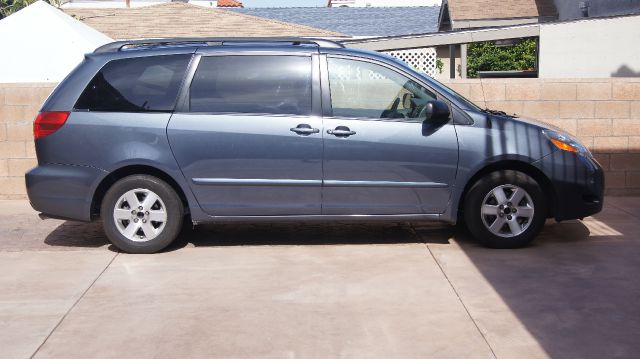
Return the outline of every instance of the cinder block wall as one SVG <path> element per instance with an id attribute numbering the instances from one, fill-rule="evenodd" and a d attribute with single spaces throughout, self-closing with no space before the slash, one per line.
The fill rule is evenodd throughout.
<path id="1" fill-rule="evenodd" d="M 463 80 L 449 80 L 446 84 L 484 108 L 499 109 L 527 117 L 539 119 L 556 125 L 577 136 L 591 149 L 606 171 L 607 193 L 612 194 L 640 194 L 640 78 L 619 78 L 611 79 L 576 80 L 519 79 Z M 55 84 L 0 84 L 0 199 L 25 198 L 24 173 L 36 164 L 32 133 L 32 123 L 41 105 L 56 85 Z"/>
<path id="2" fill-rule="evenodd" d="M 0 84 L 0 199 L 19 199 L 26 198 L 24 179 L 24 173 L 36 165 L 35 152 L 33 141 L 33 122 L 41 105 L 56 85 L 48 84 L 29 83 L 27 84 Z"/>

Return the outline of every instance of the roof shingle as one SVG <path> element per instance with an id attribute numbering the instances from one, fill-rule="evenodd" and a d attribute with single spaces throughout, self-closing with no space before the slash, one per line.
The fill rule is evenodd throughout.
<path id="1" fill-rule="evenodd" d="M 346 37 L 340 33 L 269 19 L 260 18 L 231 11 L 204 7 L 178 2 L 171 2 L 156 5 L 134 8 L 69 8 L 63 10 L 68 14 L 112 38 L 121 40 L 128 39 L 160 38 L 171 37 L 258 37 L 287 36 L 316 37 Z"/>
<path id="2" fill-rule="evenodd" d="M 539 17 L 545 17 L 556 16 L 557 12 L 553 0 L 452 0 L 448 0 L 449 15 L 453 21 L 460 20 L 478 20 L 501 19 Z"/>
<path id="3" fill-rule="evenodd" d="M 333 7 L 297 8 L 255 8 L 233 9 L 234 12 L 305 25 L 332 31 L 336 31 L 353 36 L 390 36 L 438 32 L 438 18 L 440 9 L 437 5 L 429 7 Z"/>

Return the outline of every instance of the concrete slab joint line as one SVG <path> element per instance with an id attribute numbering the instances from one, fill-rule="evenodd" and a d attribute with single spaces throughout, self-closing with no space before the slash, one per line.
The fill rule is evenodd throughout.
<path id="1" fill-rule="evenodd" d="M 431 249 L 427 243 L 424 244 L 432 259 L 437 265 L 440 270 L 442 274 L 445 278 L 461 304 L 469 318 L 473 323 L 475 327 L 483 339 L 487 346 L 491 352 L 493 359 L 497 358 L 494 350 L 490 344 L 485 334 L 480 328 L 478 324 L 471 314 L 454 285 L 445 272 L 441 264 L 438 260 L 434 255 Z"/>
<path id="2" fill-rule="evenodd" d="M 97 281 L 105 272 L 111 265 L 119 254 L 120 253 L 115 253 L 111 259 L 103 269 L 82 293 L 74 303 L 70 307 L 60 319 L 54 327 L 41 343 L 30 357 L 30 359 L 34 358 L 40 350 L 46 343 L 51 336 L 58 328 L 71 312 L 84 297 L 88 291 L 92 288 Z"/>

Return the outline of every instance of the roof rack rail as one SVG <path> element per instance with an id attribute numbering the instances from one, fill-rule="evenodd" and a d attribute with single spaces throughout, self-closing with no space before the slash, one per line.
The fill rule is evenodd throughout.
<path id="1" fill-rule="evenodd" d="M 344 48 L 344 45 L 338 42 L 330 40 L 313 38 L 283 37 L 238 37 L 234 38 L 210 37 L 185 37 L 183 38 L 164 38 L 136 40 L 128 40 L 112 42 L 97 48 L 93 53 L 118 52 L 129 48 L 180 45 L 186 46 L 191 45 L 220 46 L 226 43 L 290 43 L 294 45 L 308 44 L 331 48 Z"/>

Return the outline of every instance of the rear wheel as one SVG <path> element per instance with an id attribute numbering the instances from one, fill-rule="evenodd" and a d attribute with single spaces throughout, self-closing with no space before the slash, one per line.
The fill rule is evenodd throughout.
<path id="1" fill-rule="evenodd" d="M 163 249 L 175 240 L 181 230 L 183 219 L 183 206 L 179 197 L 172 187 L 163 181 L 155 177 L 147 175 L 132 175 L 124 178 L 115 183 L 106 193 L 101 206 L 101 215 L 106 235 L 115 246 L 128 253 L 153 253 Z"/>
<path id="2" fill-rule="evenodd" d="M 521 247 L 532 241 L 542 228 L 546 219 L 547 211 L 547 200 L 539 184 L 531 177 L 519 171 L 506 170 L 494 172 L 477 181 L 471 188 L 467 194 L 464 205 L 464 217 L 467 227 L 473 236 L 483 245 L 494 248 L 514 248 Z"/>

